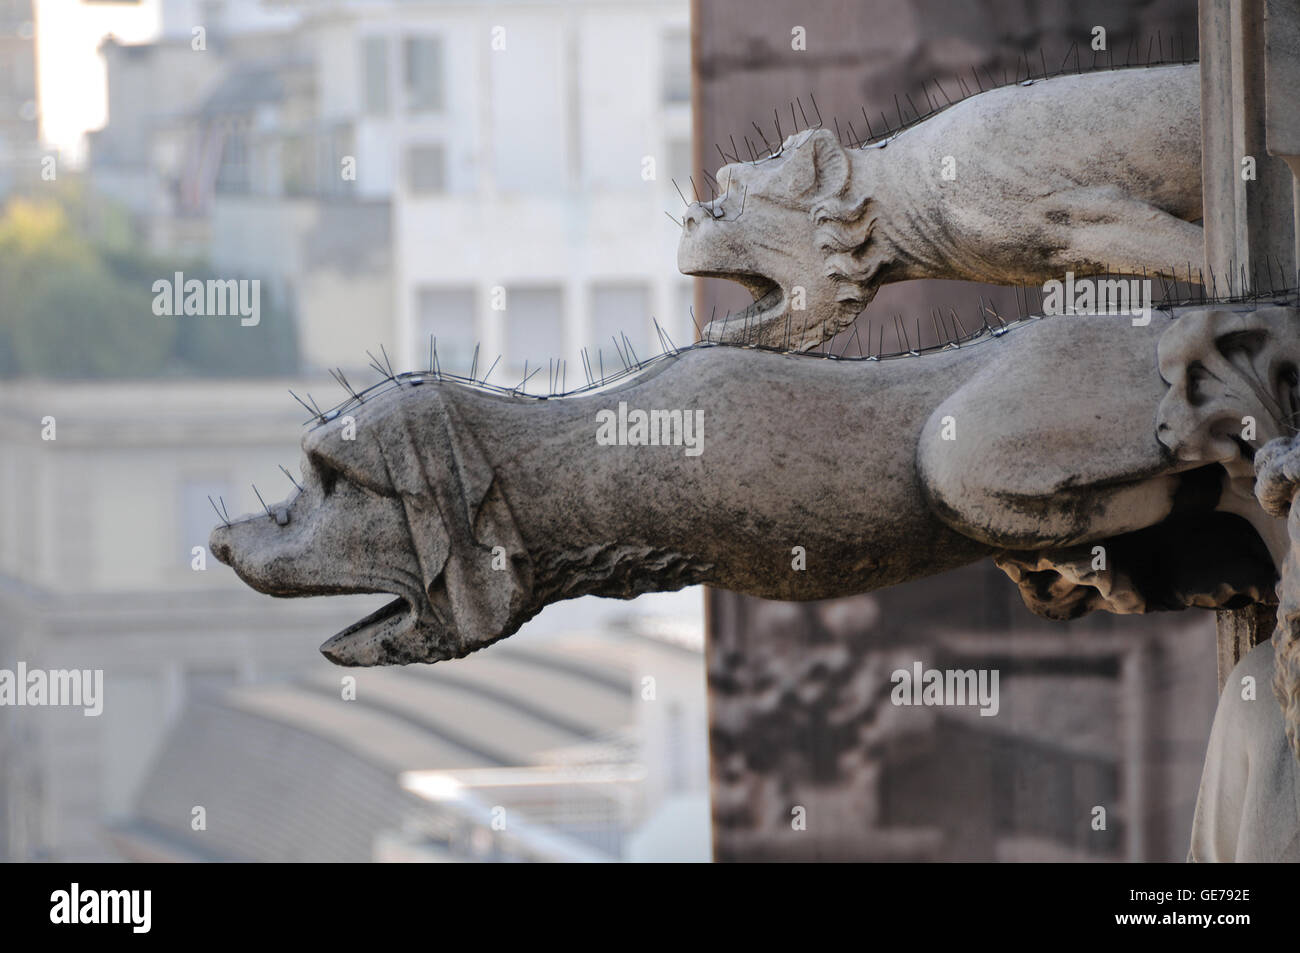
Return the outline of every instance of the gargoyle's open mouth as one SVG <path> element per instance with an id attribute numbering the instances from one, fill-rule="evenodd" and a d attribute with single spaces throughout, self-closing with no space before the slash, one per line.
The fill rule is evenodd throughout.
<path id="1" fill-rule="evenodd" d="M 375 594 L 395 596 L 384 606 L 338 632 L 321 646 L 321 651 L 338 665 L 370 665 L 397 646 L 423 643 L 428 640 L 418 635 L 432 622 L 414 544 L 408 541 L 403 502 L 380 480 L 335 453 L 313 448 L 305 452 L 300 490 L 284 503 L 267 507 L 267 515 L 250 516 L 213 529 L 209 550 L 254 589 L 276 597 Z"/>
<path id="2" fill-rule="evenodd" d="M 366 664 L 358 661 L 364 646 L 379 646 L 415 625 L 415 615 L 406 597 L 399 596 L 384 606 L 334 635 L 321 645 L 320 650 L 330 661 L 340 665 Z"/>
<path id="3" fill-rule="evenodd" d="M 753 302 L 741 311 L 722 316 L 714 316 L 705 335 L 706 340 L 726 340 L 736 342 L 749 342 L 763 329 L 786 317 L 788 296 L 786 290 L 776 281 L 760 274 L 718 271 L 697 271 L 691 273 L 697 276 L 719 278 L 743 285 L 753 298 Z"/>

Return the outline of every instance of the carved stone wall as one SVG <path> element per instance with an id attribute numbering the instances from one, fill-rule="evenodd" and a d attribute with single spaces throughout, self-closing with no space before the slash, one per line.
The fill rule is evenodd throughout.
<path id="1" fill-rule="evenodd" d="M 1184 858 L 1202 755 L 1216 698 L 1213 617 L 1197 612 L 1119 618 L 1101 613 L 1073 623 L 1048 623 L 1025 610 L 1013 584 L 991 563 L 848 600 L 798 604 L 765 602 L 722 592 L 710 592 L 708 653 L 716 858 L 721 859 L 999 859 L 1062 858 L 1180 860 Z M 712 169 L 721 163 L 714 145 L 772 120 L 772 109 L 811 91 L 825 120 L 862 126 L 861 111 L 895 114 L 894 96 L 919 98 L 921 82 L 979 71 L 1013 75 L 1022 56 L 1057 70 L 1075 42 L 1085 49 L 1095 26 L 1103 26 L 1116 63 L 1153 57 L 1156 45 L 1195 58 L 1196 1 L 1019 4 L 997 0 L 859 0 L 808 5 L 798 1 L 695 0 L 696 164 Z M 986 719 L 973 710 L 900 707 L 890 703 L 891 672 L 918 661 L 926 667 L 1000 670 L 1002 712 Z M 863 335 L 896 313 L 924 317 L 936 306 L 971 315 L 978 294 L 1006 313 L 1016 312 L 1015 291 L 953 282 L 915 282 L 885 287 L 858 323 Z M 702 280 L 696 310 L 704 316 L 750 303 L 738 285 Z M 839 421 L 809 421 L 809 440 L 841 440 Z M 791 49 L 793 28 L 803 27 L 807 50 Z M 1094 808 L 1107 808 L 1106 830 L 1095 830 Z"/>

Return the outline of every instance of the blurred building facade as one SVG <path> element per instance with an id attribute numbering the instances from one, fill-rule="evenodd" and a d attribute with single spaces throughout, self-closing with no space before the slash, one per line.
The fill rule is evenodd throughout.
<path id="1" fill-rule="evenodd" d="M 109 80 L 109 122 L 91 141 L 91 172 L 96 188 L 133 208 L 152 247 L 204 253 L 222 271 L 261 274 L 297 314 L 307 367 L 365 367 L 364 351 L 386 341 L 403 368 L 427 363 L 430 338 L 437 337 L 440 364 L 464 374 L 481 343 L 482 370 L 500 353 L 497 383 L 554 358 L 566 360 L 578 378 L 581 347 L 599 348 L 612 364 L 625 334 L 639 356 L 659 350 L 655 318 L 678 343 L 691 338 L 690 282 L 673 269 L 677 231 L 663 212 L 679 199 L 672 180 L 691 190 L 688 13 L 682 0 L 583 3 L 361 2 L 280 0 L 249 19 L 214 4 L 167 3 L 163 35 L 151 45 L 104 44 Z M 193 24 L 203 23 L 207 11 L 203 50 L 194 50 Z"/>
<path id="2" fill-rule="evenodd" d="M 261 509 L 248 474 L 272 475 L 294 456 L 303 413 L 285 394 L 286 382 L 20 383 L 0 384 L 0 652 L 0 668 L 103 670 L 103 714 L 54 707 L 0 708 L 0 856 L 10 860 L 209 859 L 371 859 L 377 854 L 408 859 L 566 859 L 621 859 L 640 842 L 629 840 L 647 823 L 686 804 L 691 827 L 670 829 L 644 847 L 684 859 L 708 859 L 707 761 L 700 596 L 690 591 L 637 602 L 590 599 L 551 607 L 504 646 L 454 662 L 392 670 L 339 670 L 318 656 L 319 643 L 383 601 L 380 597 L 280 601 L 252 592 L 204 552 L 209 531 L 218 518 L 209 499 L 222 501 L 232 517 Z M 407 772 L 451 772 L 497 770 L 486 806 L 507 809 L 507 828 L 494 829 L 492 812 L 474 813 L 469 796 L 430 803 L 402 786 Z M 287 496 L 288 480 L 259 487 L 266 499 Z M 207 812 L 203 830 L 190 827 L 195 806 Z"/>
<path id="3" fill-rule="evenodd" d="M 37 102 L 35 28 L 32 0 L 3 0 L 0 4 L 0 61 L 5 67 L 0 73 L 0 199 L 16 185 L 34 179 L 39 175 L 39 115 Z"/>
<path id="4" fill-rule="evenodd" d="M 296 316 L 306 375 L 296 380 L 0 381 L 0 667 L 103 669 L 104 715 L 54 708 L 0 709 L 0 856 L 9 859 L 614 859 L 644 855 L 706 860 L 708 827 L 701 605 L 698 591 L 634 605 L 591 599 L 550 608 L 510 642 L 529 646 L 529 661 L 494 668 L 496 651 L 453 663 L 454 673 L 359 673 L 358 704 L 340 697 L 340 672 L 319 658 L 318 644 L 371 607 L 366 597 L 279 602 L 250 591 L 204 552 L 219 498 L 232 516 L 261 510 L 248 478 L 270 499 L 287 495 L 304 413 L 284 391 L 321 393 L 324 366 L 360 367 L 381 342 L 399 363 L 419 364 L 436 333 L 441 365 L 464 371 L 470 336 L 503 356 L 492 380 L 613 334 L 653 342 L 651 315 L 662 309 L 685 317 L 689 283 L 671 268 L 677 230 L 666 218 L 670 163 L 685 164 L 690 129 L 684 2 L 564 4 L 205 2 L 163 0 L 160 36 L 149 44 L 101 43 L 110 100 L 107 126 L 91 135 L 86 181 L 91 196 L 127 210 L 140 244 L 161 258 L 200 261 L 220 276 L 255 277 Z M 272 829 L 294 805 L 280 797 L 293 772 L 304 811 L 276 837 L 249 837 Z M 431 798 L 409 772 L 455 785 L 457 797 Z M 152 291 L 141 288 L 141 322 L 163 321 L 150 310 Z M 192 827 L 194 806 L 208 809 L 206 831 Z M 496 806 L 507 809 L 507 827 L 494 828 Z"/>

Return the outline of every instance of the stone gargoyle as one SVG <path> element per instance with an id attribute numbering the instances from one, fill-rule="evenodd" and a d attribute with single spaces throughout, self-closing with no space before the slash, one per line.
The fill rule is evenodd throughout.
<path id="1" fill-rule="evenodd" d="M 915 279 L 962 279 L 1002 285 L 1038 284 L 1071 271 L 1081 276 L 1106 272 L 1186 278 L 1203 257 L 1199 66 L 1195 63 L 1068 74 L 1004 86 L 970 96 L 909 127 L 858 148 L 846 147 L 827 129 L 806 129 L 787 138 L 764 159 L 728 163 L 715 175 L 722 194 L 690 205 L 683 215 L 677 266 L 686 274 L 732 279 L 748 288 L 755 302 L 743 312 L 717 317 L 703 332 L 707 340 L 762 344 L 796 350 L 815 347 L 849 326 L 885 283 Z M 1207 285 L 1226 287 L 1226 276 L 1219 276 Z"/>
<path id="2" fill-rule="evenodd" d="M 702 583 L 773 599 L 808 600 L 860 593 L 992 557 L 1015 579 L 1031 608 L 1059 619 L 1098 609 L 1131 612 L 1269 602 L 1288 546 L 1285 523 L 1253 504 L 1254 449 L 1292 434 L 1297 408 L 1300 314 L 1288 299 L 1277 305 L 1227 304 L 1169 308 L 1139 327 L 1126 317 L 1083 315 L 1030 319 L 978 332 L 921 356 L 846 358 L 706 343 L 668 352 L 619 380 L 550 399 L 500 392 L 432 372 L 392 376 L 322 417 L 303 439 L 302 489 L 285 502 L 213 530 L 210 550 L 253 588 L 277 596 L 391 592 L 395 600 L 327 641 L 321 651 L 345 666 L 427 662 L 459 657 L 511 634 L 548 603 L 588 594 L 625 598 Z"/>

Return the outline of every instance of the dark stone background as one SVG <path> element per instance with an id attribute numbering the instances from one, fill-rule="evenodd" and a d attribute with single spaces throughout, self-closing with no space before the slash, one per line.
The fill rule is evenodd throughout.
<path id="1" fill-rule="evenodd" d="M 1013 585 L 989 563 L 848 600 L 801 604 L 768 602 L 719 591 L 710 592 L 708 659 L 716 859 L 1013 859 L 1180 860 L 1185 857 L 1199 771 L 1216 697 L 1213 615 L 1204 611 L 1133 617 L 1099 615 L 1068 624 L 1048 623 L 1025 610 Z M 695 164 L 713 170 L 722 162 L 713 144 L 756 137 L 751 121 L 773 134 L 772 110 L 813 93 L 828 128 L 834 116 L 863 136 L 861 113 L 895 115 L 895 94 L 925 110 L 922 80 L 936 98 L 935 77 L 954 100 L 973 68 L 1013 79 L 1017 71 L 1057 71 L 1076 42 L 1086 66 L 1093 26 L 1104 26 L 1113 61 L 1195 58 L 1195 0 L 1085 2 L 992 0 L 694 0 Z M 889 704 L 890 672 L 917 659 L 933 666 L 1001 669 L 1002 717 L 982 719 L 967 711 L 902 708 Z M 863 336 L 895 314 L 927 320 L 931 307 L 955 308 L 967 326 L 978 325 L 977 295 L 992 298 L 1003 315 L 1019 313 L 1015 291 L 965 283 L 926 281 L 887 286 L 857 323 Z M 696 311 L 703 316 L 748 304 L 744 290 L 723 281 L 699 281 Z M 809 440 L 846 439 L 846 427 L 829 407 L 824 420 L 810 421 Z M 807 51 L 789 48 L 794 25 L 806 29 Z M 1107 808 L 1107 830 L 1093 830 L 1093 808 Z M 1007 149 L 1035 148 L 1027 140 L 1007 143 Z M 802 812 L 806 830 L 791 823 Z"/>

